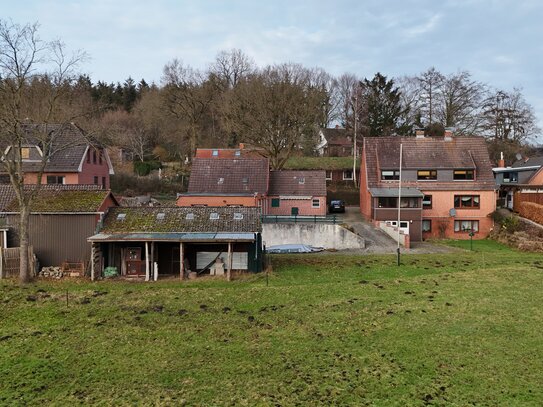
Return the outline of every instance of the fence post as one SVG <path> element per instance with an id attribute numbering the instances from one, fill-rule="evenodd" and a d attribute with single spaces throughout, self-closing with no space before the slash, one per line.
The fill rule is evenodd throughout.
<path id="1" fill-rule="evenodd" d="M 314 222 L 316 225 L 317 221 L 317 217 L 318 216 L 314 215 Z"/>
<path id="2" fill-rule="evenodd" d="M 333 218 L 333 223 L 335 226 L 336 222 L 336 216 L 334 213 Z"/>
<path id="3" fill-rule="evenodd" d="M 4 278 L 4 274 L 3 259 L 4 250 L 1 246 L 0 248 L 0 279 L 2 279 Z"/>

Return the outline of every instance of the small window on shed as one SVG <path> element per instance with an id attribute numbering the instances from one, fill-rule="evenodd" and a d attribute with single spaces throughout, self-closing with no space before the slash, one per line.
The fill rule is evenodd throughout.
<path id="1" fill-rule="evenodd" d="M 212 220 L 218 220 L 219 218 L 219 214 L 215 212 L 213 212 L 212 214 L 211 212 L 209 219 Z"/>
<path id="2" fill-rule="evenodd" d="M 159 213 L 156 215 L 156 219 L 161 221 L 162 220 L 166 219 L 165 218 L 165 213 Z"/>
<path id="3" fill-rule="evenodd" d="M 188 220 L 193 220 L 194 218 L 194 213 L 187 213 L 185 219 Z"/>
<path id="4" fill-rule="evenodd" d="M 224 182 L 224 178 L 222 177 L 220 178 L 218 178 L 218 180 L 217 184 L 223 184 Z"/>
<path id="5" fill-rule="evenodd" d="M 299 177 L 298 179 L 298 183 L 301 184 L 305 184 L 305 177 Z"/>
<path id="6" fill-rule="evenodd" d="M 117 216 L 117 220 L 122 221 L 124 221 L 126 217 L 126 213 L 119 213 Z"/>
<path id="7" fill-rule="evenodd" d="M 243 214 L 241 213 L 234 213 L 234 220 L 242 220 L 243 218 Z"/>
<path id="8" fill-rule="evenodd" d="M 215 149 L 213 150 L 212 151 L 212 155 L 213 157 L 217 157 L 219 155 L 219 151 Z"/>

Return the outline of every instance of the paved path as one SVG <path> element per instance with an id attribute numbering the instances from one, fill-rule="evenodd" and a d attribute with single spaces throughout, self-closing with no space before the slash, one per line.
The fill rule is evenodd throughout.
<path id="1" fill-rule="evenodd" d="M 376 228 L 371 224 L 364 220 L 360 212 L 358 207 L 347 207 L 345 214 L 339 215 L 339 222 L 345 224 L 350 227 L 359 235 L 365 239 L 366 243 L 366 248 L 362 250 L 349 250 L 339 251 L 342 253 L 365 254 L 387 254 L 396 253 L 397 249 L 397 242 L 380 229 Z M 413 242 L 410 249 L 401 248 L 401 253 L 447 253 L 459 250 L 446 246 L 437 245 L 424 242 Z"/>

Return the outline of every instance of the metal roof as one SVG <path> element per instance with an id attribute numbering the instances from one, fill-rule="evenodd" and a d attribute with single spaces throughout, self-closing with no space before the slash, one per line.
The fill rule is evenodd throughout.
<path id="1" fill-rule="evenodd" d="M 374 197 L 398 197 L 398 188 L 369 188 L 370 194 Z M 401 197 L 422 197 L 425 195 L 421 191 L 415 188 L 411 188 L 407 187 L 405 188 L 401 187 Z"/>

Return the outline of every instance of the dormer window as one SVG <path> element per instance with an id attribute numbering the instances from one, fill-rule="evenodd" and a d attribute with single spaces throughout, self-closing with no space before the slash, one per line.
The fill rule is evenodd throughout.
<path id="1" fill-rule="evenodd" d="M 437 170 L 418 170 L 417 173 L 417 180 L 437 180 Z"/>
<path id="2" fill-rule="evenodd" d="M 194 213 L 187 213 L 185 219 L 188 220 L 193 220 L 194 218 Z"/>
<path id="3" fill-rule="evenodd" d="M 503 175 L 503 182 L 505 183 L 514 182 L 518 182 L 518 172 L 504 172 Z"/>
<path id="4" fill-rule="evenodd" d="M 30 148 L 26 147 L 22 147 L 21 150 L 21 158 L 24 159 L 29 159 L 30 157 Z"/>
<path id="5" fill-rule="evenodd" d="M 243 214 L 241 213 L 234 213 L 234 220 L 242 220 L 243 218 Z"/>
<path id="6" fill-rule="evenodd" d="M 218 220 L 219 218 L 219 214 L 215 212 L 213 212 L 212 214 L 211 212 L 209 219 L 212 220 Z"/>
<path id="7" fill-rule="evenodd" d="M 398 170 L 382 170 L 381 173 L 381 180 L 399 180 L 400 171 Z"/>
<path id="8" fill-rule="evenodd" d="M 474 180 L 474 170 L 454 170 L 453 173 L 453 180 Z"/>

